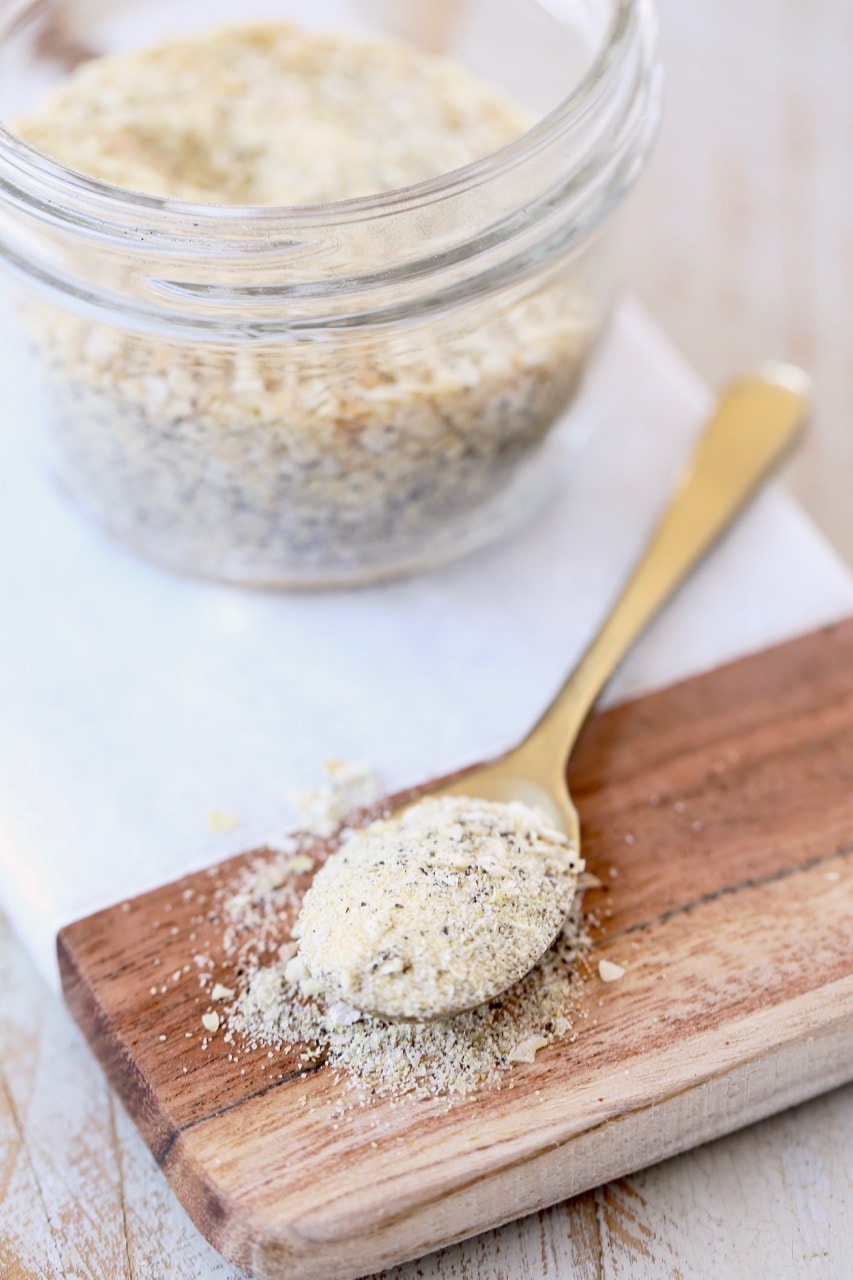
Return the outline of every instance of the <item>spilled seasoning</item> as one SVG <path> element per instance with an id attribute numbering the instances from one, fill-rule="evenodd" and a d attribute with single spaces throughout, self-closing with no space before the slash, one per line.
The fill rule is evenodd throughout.
<path id="1" fill-rule="evenodd" d="M 297 921 L 312 875 L 338 846 L 314 832 L 327 830 L 326 815 L 315 794 L 313 805 L 314 829 L 281 843 L 277 851 L 262 855 L 217 889 L 217 913 L 223 927 L 221 967 L 204 954 L 197 957 L 201 984 L 211 993 L 208 1014 L 217 1014 L 216 1034 L 223 1035 L 236 1056 L 265 1047 L 274 1054 L 297 1051 L 306 1068 L 324 1061 L 362 1096 L 458 1099 L 484 1087 L 512 1087 L 515 1064 L 533 1062 L 540 1051 L 558 1040 L 574 1040 L 580 1020 L 580 993 L 587 974 L 584 956 L 588 947 L 579 894 L 568 893 L 568 913 L 558 936 L 535 967 L 500 995 L 467 1012 L 429 1021 L 403 1021 L 366 1014 L 307 979 L 297 953 L 299 942 Z M 324 790 L 333 809 L 342 803 L 333 782 Z M 359 780 L 360 798 L 371 794 L 366 772 Z M 339 841 L 361 835 L 343 829 Z M 352 780 L 353 774 L 345 769 L 340 778 Z M 581 875 L 577 884 L 581 893 L 586 883 Z"/>

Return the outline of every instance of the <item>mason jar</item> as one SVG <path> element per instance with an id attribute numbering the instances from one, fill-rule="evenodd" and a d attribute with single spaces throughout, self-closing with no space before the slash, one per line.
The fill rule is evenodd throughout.
<path id="1" fill-rule="evenodd" d="M 409 0 L 405 6 L 386 0 L 224 0 L 212 10 L 208 0 L 0 0 L 0 292 L 29 353 L 18 376 L 37 379 L 43 404 L 38 428 L 47 465 L 75 504 L 134 551 L 173 570 L 256 586 L 313 587 L 359 584 L 427 568 L 470 551 L 513 528 L 544 500 L 572 414 L 566 415 L 620 284 L 613 240 L 627 195 L 643 167 L 660 117 L 660 80 L 651 0 Z M 393 36 L 429 52 L 449 55 L 518 103 L 531 123 L 512 142 L 480 160 L 411 187 L 323 204 L 279 206 L 196 203 L 145 195 L 89 177 L 45 156 L 15 133 L 16 121 L 83 60 L 207 29 L 212 21 L 242 23 L 280 20 Z"/>

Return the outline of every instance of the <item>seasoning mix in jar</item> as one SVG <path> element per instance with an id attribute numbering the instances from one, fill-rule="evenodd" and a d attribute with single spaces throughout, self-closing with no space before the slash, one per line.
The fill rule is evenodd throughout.
<path id="1" fill-rule="evenodd" d="M 647 0 L 573 0 L 560 7 L 521 0 L 404 6 L 373 0 L 223 7 L 233 25 L 209 31 L 209 9 L 191 0 L 165 6 L 58 0 L 51 5 L 0 0 L 0 256 L 45 399 L 46 434 L 52 470 L 80 506 L 139 553 L 176 569 L 243 583 L 296 587 L 362 583 L 428 567 L 478 547 L 512 526 L 538 501 L 554 468 L 555 425 L 571 401 L 617 287 L 610 238 L 617 212 L 645 160 L 660 110 L 653 20 Z"/>

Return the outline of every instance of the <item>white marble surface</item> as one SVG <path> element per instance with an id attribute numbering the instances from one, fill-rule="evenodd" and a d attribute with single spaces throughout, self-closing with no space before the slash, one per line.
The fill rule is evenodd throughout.
<path id="1" fill-rule="evenodd" d="M 582 443 L 565 460 L 561 492 L 517 537 L 456 565 L 408 581 L 357 591 L 302 595 L 250 592 L 173 577 L 138 560 L 83 521 L 28 458 L 26 432 L 9 427 L 0 434 L 0 706 L 0 898 L 47 976 L 54 978 L 53 939 L 60 924 L 206 863 L 286 832 L 293 819 L 288 793 L 319 780 L 325 758 L 368 759 L 392 788 L 490 755 L 522 736 L 557 687 L 617 589 L 710 403 L 709 394 L 636 303 L 623 306 L 576 412 Z M 689 583 L 630 658 L 609 693 L 614 698 L 680 677 L 853 611 L 853 579 L 783 492 L 771 487 Z M 1 379 L 18 394 L 17 423 L 33 415 L 26 390 L 9 368 Z M 211 832 L 207 817 L 214 808 L 236 815 L 240 824 L 226 835 Z"/>

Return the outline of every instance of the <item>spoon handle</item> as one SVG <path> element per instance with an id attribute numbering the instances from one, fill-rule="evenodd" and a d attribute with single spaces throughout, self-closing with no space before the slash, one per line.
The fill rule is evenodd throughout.
<path id="1" fill-rule="evenodd" d="M 812 386 L 806 374 L 789 365 L 771 364 L 763 367 L 756 375 L 733 383 L 722 395 L 715 414 L 702 433 L 691 460 L 645 550 L 607 618 L 549 708 L 517 750 L 520 755 L 535 754 L 539 760 L 565 763 L 585 718 L 605 684 L 647 624 L 731 522 L 795 436 L 806 415 Z"/>

